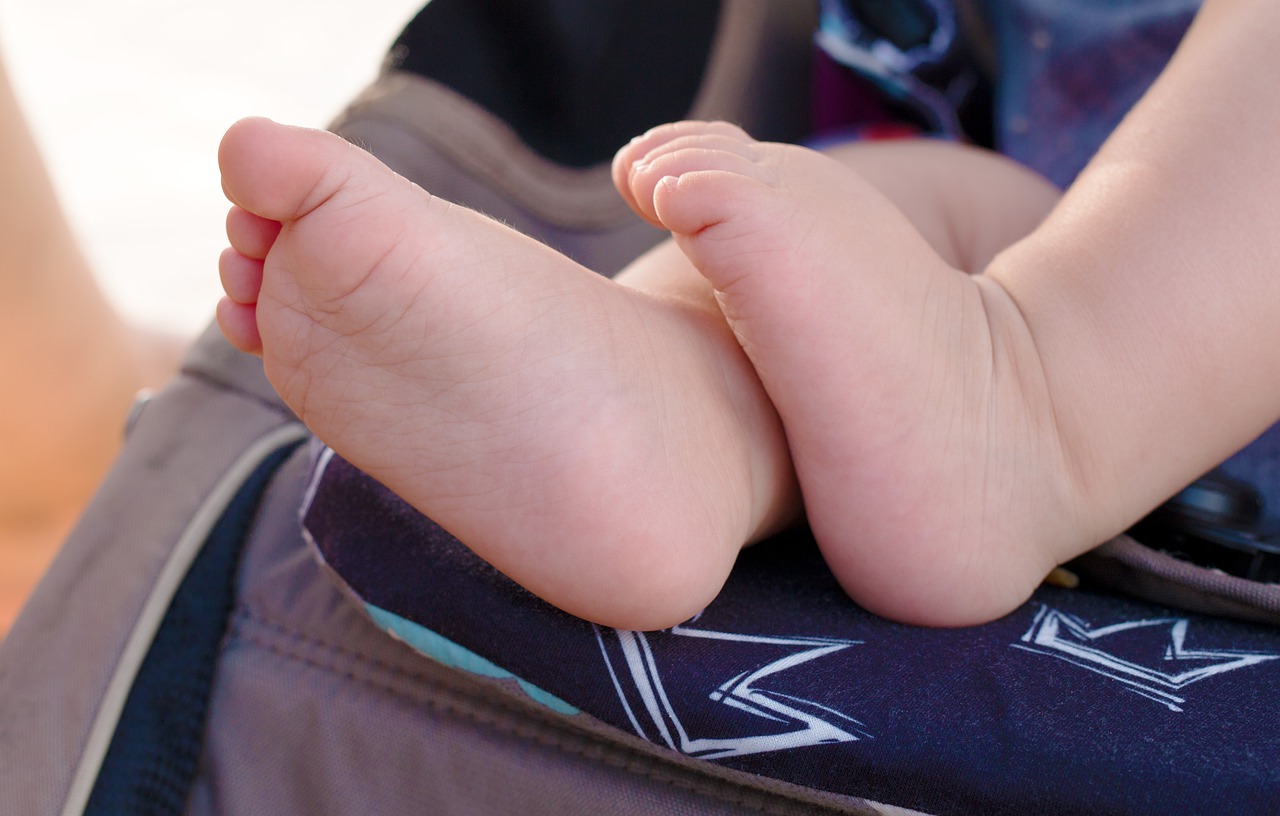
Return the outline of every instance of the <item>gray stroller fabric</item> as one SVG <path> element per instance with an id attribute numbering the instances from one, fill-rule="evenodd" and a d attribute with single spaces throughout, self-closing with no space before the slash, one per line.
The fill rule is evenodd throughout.
<path id="1" fill-rule="evenodd" d="M 678 813 L 871 813 L 862 803 L 772 782 L 677 757 L 583 717 L 564 722 L 531 701 L 509 681 L 489 680 L 434 664 L 380 632 L 322 569 L 300 536 L 298 518 L 311 451 L 304 444 L 278 469 L 243 545 L 234 605 L 223 638 L 188 812 L 216 814 L 344 814 L 406 811 L 447 814 Z M 268 453 L 299 440 L 305 431 L 276 401 L 256 365 L 211 332 L 196 345 L 177 383 L 141 411 L 121 462 L 85 518 L 108 523 L 80 526 L 0 650 L 0 812 L 19 814 L 83 813 L 136 670 L 176 585 L 229 486 Z"/>
<path id="2" fill-rule="evenodd" d="M 0 648 L 0 812 L 29 814 L 82 812 L 136 674 L 162 618 L 211 526 L 247 475 L 271 452 L 304 439 L 305 431 L 278 402 L 255 363 L 209 335 L 190 356 L 181 376 L 161 397 L 141 408 L 125 449 L 105 483 Z M 295 525 L 287 514 L 264 519 L 263 535 L 287 534 Z"/>

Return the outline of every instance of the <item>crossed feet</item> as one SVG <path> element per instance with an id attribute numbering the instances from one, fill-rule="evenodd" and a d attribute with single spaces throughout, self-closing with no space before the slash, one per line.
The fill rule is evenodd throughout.
<path id="1" fill-rule="evenodd" d="M 1018 308 L 996 281 L 962 273 L 944 263 L 898 210 L 856 172 L 812 150 L 757 142 L 727 124 L 681 123 L 653 130 L 621 150 L 613 164 L 616 186 L 638 214 L 673 233 L 678 248 L 644 257 L 615 283 L 499 223 L 432 196 L 334 135 L 249 119 L 230 128 L 219 151 L 224 187 L 231 202 L 218 321 L 234 346 L 262 356 L 269 380 L 315 434 L 531 591 L 574 614 L 614 627 L 648 629 L 671 626 L 699 612 L 719 591 L 741 547 L 778 530 L 804 513 L 835 575 L 854 599 L 873 611 L 914 624 L 961 625 L 991 620 L 1017 607 L 1054 566 L 1091 545 L 1039 357 Z M 689 298 L 688 281 L 705 279 L 715 291 Z"/>

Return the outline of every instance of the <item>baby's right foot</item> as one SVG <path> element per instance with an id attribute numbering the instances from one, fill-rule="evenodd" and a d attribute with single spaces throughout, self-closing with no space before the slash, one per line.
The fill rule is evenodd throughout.
<path id="1" fill-rule="evenodd" d="M 1076 514 L 1067 465 L 1035 349 L 1015 304 L 995 282 L 964 274 L 944 263 L 897 210 L 856 172 L 820 154 L 792 146 L 759 143 L 730 125 L 687 122 L 655 129 L 620 151 L 614 165 L 617 186 L 639 214 L 671 231 L 683 251 L 717 291 L 719 303 L 783 419 L 810 524 L 836 576 L 855 599 L 883 615 L 910 622 L 950 625 L 984 622 L 1008 612 L 1023 601 L 1053 567 L 1091 545 Z"/>
<path id="2" fill-rule="evenodd" d="M 779 524 L 792 480 L 782 432 L 752 369 L 719 316 L 649 297 L 597 276 L 563 256 L 474 212 L 434 198 L 334 135 L 246 119 L 226 133 L 220 152 L 224 189 L 235 204 L 227 223 L 232 246 L 220 264 L 228 297 L 218 307 L 222 330 L 238 348 L 263 355 L 267 375 L 284 399 L 320 438 L 530 590 L 573 613 L 608 625 L 645 629 L 674 625 L 698 612 L 717 593 L 742 544 Z"/>

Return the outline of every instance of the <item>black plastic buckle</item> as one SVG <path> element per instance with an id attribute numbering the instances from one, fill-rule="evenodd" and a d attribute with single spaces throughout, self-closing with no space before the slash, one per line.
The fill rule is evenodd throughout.
<path id="1" fill-rule="evenodd" d="M 1280 583 L 1280 520 L 1268 514 L 1263 496 L 1250 485 L 1215 470 L 1195 482 L 1158 508 L 1131 529 L 1130 534 L 1141 543 L 1197 565 L 1219 570 L 1230 575 L 1265 583 Z"/>

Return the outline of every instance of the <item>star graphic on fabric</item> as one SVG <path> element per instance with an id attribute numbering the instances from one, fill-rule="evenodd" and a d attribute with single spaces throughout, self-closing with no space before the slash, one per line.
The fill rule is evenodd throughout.
<path id="1" fill-rule="evenodd" d="M 1124 684 L 1129 690 L 1159 702 L 1174 711 L 1181 711 L 1186 699 L 1174 693 L 1196 682 L 1280 658 L 1280 654 L 1251 651 L 1193 649 L 1186 646 L 1189 622 L 1186 618 L 1139 619 L 1094 628 L 1078 617 L 1045 606 L 1040 609 L 1028 630 L 1014 648 L 1054 657 Z"/>
<path id="2" fill-rule="evenodd" d="M 852 741 L 871 737 L 857 720 L 801 695 L 778 691 L 781 678 L 803 681 L 804 677 L 777 678 L 804 665 L 856 646 L 858 641 L 825 638 L 768 636 L 703 630 L 686 624 L 659 634 L 596 628 L 597 638 L 621 705 L 637 735 L 692 756 L 716 759 Z M 697 639 L 704 650 L 710 640 L 728 648 L 718 651 L 714 665 L 752 665 L 709 690 L 705 685 L 693 692 L 698 698 L 715 704 L 711 710 L 691 719 L 678 713 L 689 709 L 688 689 L 682 696 L 670 687 L 670 671 L 663 668 L 677 662 L 670 653 L 690 654 L 679 639 Z M 690 733 L 692 721 L 701 733 Z M 732 733 L 712 737 L 717 730 Z"/>

